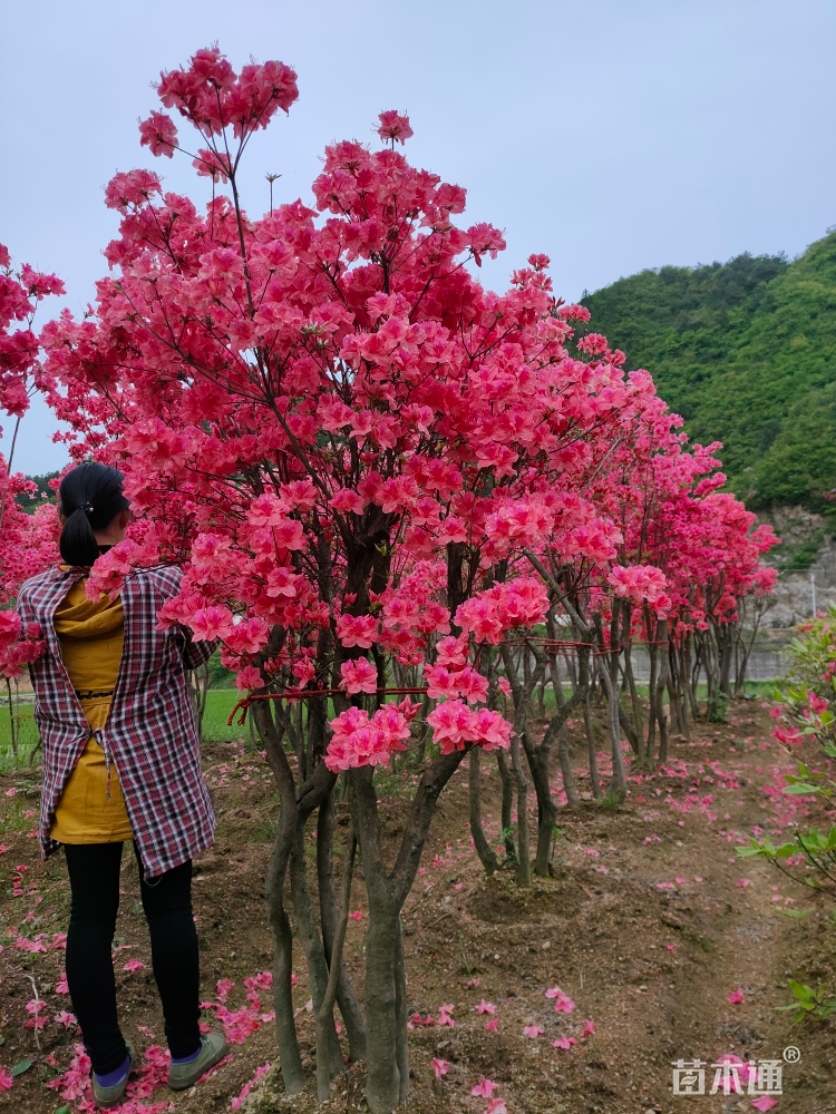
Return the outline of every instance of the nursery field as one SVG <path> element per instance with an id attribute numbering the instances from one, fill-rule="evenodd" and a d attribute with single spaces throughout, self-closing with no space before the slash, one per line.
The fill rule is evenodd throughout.
<path id="1" fill-rule="evenodd" d="M 412 1114 L 481 1114 L 490 1098 L 503 1100 L 510 1114 L 722 1114 L 752 1110 L 817 1114 L 836 1113 L 835 1036 L 833 1020 L 794 1022 L 788 978 L 813 987 L 824 1003 L 836 990 L 836 928 L 827 896 L 804 889 L 758 859 L 739 859 L 735 850 L 753 835 L 783 831 L 816 805 L 783 794 L 783 775 L 795 766 L 772 739 L 767 704 L 750 698 L 732 703 L 726 724 L 696 724 L 690 744 L 674 739 L 669 763 L 655 774 L 630 774 L 628 801 L 620 808 L 585 799 L 576 810 L 561 809 L 554 835 L 554 875 L 523 891 L 508 870 L 486 879 L 467 835 L 467 767 L 463 765 L 442 797 L 404 920 L 411 1025 L 412 1093 L 404 1108 Z M 292 1100 L 280 1097 L 270 986 L 272 943 L 264 909 L 264 879 L 277 812 L 271 773 L 259 752 L 242 738 L 205 744 L 205 770 L 219 817 L 216 846 L 196 863 L 195 900 L 207 1022 L 225 1027 L 232 1054 L 193 1090 L 173 1098 L 166 1089 L 162 1029 L 133 855 L 124 855 L 124 893 L 114 947 L 122 1025 L 140 1052 L 141 1070 L 129 1088 L 125 1114 L 296 1111 L 364 1111 L 362 1064 L 349 1066 L 325 1107 L 316 1106 L 314 1086 Z M 35 837 L 38 771 L 12 770 L 0 775 L 0 1066 L 14 1078 L 0 1105 L 19 1114 L 64 1114 L 92 1109 L 63 977 L 63 941 L 70 894 L 60 854 L 41 864 Z M 384 831 L 393 848 L 403 820 L 410 773 L 386 771 L 382 778 Z M 346 957 L 356 986 L 362 990 L 364 887 L 357 877 L 352 898 Z M 295 988 L 306 1068 L 314 1072 L 315 1044 L 303 956 L 299 953 Z M 501 851 L 498 780 L 483 760 L 483 806 L 490 834 Z M 747 1071 L 718 1066 L 724 1057 L 768 1066 L 750 1087 Z M 341 803 L 338 817 L 345 832 L 348 808 Z M 685 1071 L 699 1059 L 703 1077 Z"/>

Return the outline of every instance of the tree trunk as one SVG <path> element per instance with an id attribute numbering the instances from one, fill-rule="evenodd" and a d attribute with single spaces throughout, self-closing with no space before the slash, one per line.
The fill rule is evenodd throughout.
<path id="1" fill-rule="evenodd" d="M 318 1099 L 321 1103 L 327 1101 L 331 1092 L 331 1075 L 329 1064 L 330 1029 L 333 1025 L 333 1007 L 338 991 L 339 980 L 344 970 L 342 959 L 347 923 L 356 844 L 356 840 L 352 831 L 347 851 L 342 883 L 339 909 L 334 908 L 335 932 L 330 956 L 328 982 L 325 997 L 315 1016 L 317 1059 L 316 1071 Z"/>
<path id="2" fill-rule="evenodd" d="M 405 1103 L 409 1094 L 409 1078 L 408 1017 L 408 1008 L 402 920 L 399 913 L 395 931 L 395 943 L 394 974 L 396 997 L 396 1059 L 399 1075 L 400 1101 Z"/>
<path id="3" fill-rule="evenodd" d="M 718 658 L 718 685 L 719 693 L 727 700 L 731 700 L 731 684 L 732 654 L 734 643 L 734 633 L 732 624 L 717 624 Z"/>
<path id="4" fill-rule="evenodd" d="M 659 675 L 654 695 L 655 704 L 660 736 L 659 759 L 660 764 L 665 763 L 668 757 L 668 743 L 669 739 L 668 724 L 664 709 L 664 691 L 669 682 L 669 650 L 667 644 L 667 620 L 662 620 L 659 625 L 658 632 L 658 638 L 661 643 L 660 666 Z"/>
<path id="5" fill-rule="evenodd" d="M 650 666 L 649 674 L 648 697 L 649 706 L 648 711 L 648 727 L 645 752 L 649 763 L 652 763 L 655 747 L 656 728 L 658 719 L 655 696 L 658 673 L 658 661 L 659 655 L 658 646 L 654 644 L 648 644 L 648 651 Z"/>
<path id="6" fill-rule="evenodd" d="M 266 893 L 268 916 L 274 942 L 273 973 L 273 997 L 276 1022 L 279 1059 L 285 1090 L 288 1095 L 295 1095 L 303 1090 L 305 1083 L 305 1074 L 302 1065 L 295 1024 L 292 991 L 292 931 L 282 897 L 286 870 L 292 844 L 293 829 L 286 831 L 280 817 L 266 880 Z"/>
<path id="7" fill-rule="evenodd" d="M 408 1089 L 408 1070 L 406 1080 L 401 1080 L 401 1065 L 404 1057 L 399 1053 L 398 1026 L 398 987 L 395 967 L 400 933 L 399 913 L 393 908 L 391 897 L 369 888 L 369 925 L 366 937 L 366 963 L 365 992 L 368 1040 L 366 1096 L 371 1114 L 391 1114 L 405 1095 L 404 1091 Z"/>
<path id="8" fill-rule="evenodd" d="M 621 739 L 618 710 L 618 696 L 612 683 L 609 671 L 602 657 L 598 657 L 598 672 L 607 697 L 607 712 L 611 746 L 613 769 L 612 779 L 607 794 L 613 796 L 620 804 L 626 798 L 627 790 L 626 776 L 621 753 L 620 743 Z"/>
<path id="9" fill-rule="evenodd" d="M 476 745 L 469 753 L 469 815 L 470 829 L 475 849 L 485 871 L 488 876 L 492 875 L 499 867 L 498 857 L 486 839 L 482 825 L 481 812 L 481 790 L 480 767 L 481 749 Z"/>
<path id="10" fill-rule="evenodd" d="M 548 877 L 550 873 L 551 844 L 557 815 L 557 809 L 552 798 L 549 783 L 549 750 L 535 750 L 526 730 L 523 740 L 530 765 L 532 769 L 538 806 L 538 826 L 534 873 L 539 877 Z"/>
<path id="11" fill-rule="evenodd" d="M 280 799 L 280 813 L 265 885 L 268 916 L 274 943 L 273 976 L 273 993 L 279 1057 L 285 1090 L 290 1096 L 302 1092 L 305 1082 L 295 1024 L 291 985 L 292 975 L 292 932 L 283 897 L 286 873 L 292 850 L 298 814 L 293 776 L 281 746 L 281 734 L 277 729 L 267 702 L 256 702 L 251 709 L 262 740 L 266 746 L 268 759 L 279 789 Z"/>
<path id="12" fill-rule="evenodd" d="M 624 673 L 630 694 L 632 713 L 632 724 L 636 741 L 630 740 L 639 759 L 643 758 L 643 738 L 644 734 L 642 710 L 632 666 L 632 609 L 626 605 L 623 614 L 623 634 L 622 638 L 624 654 Z"/>
<path id="13" fill-rule="evenodd" d="M 396 862 L 390 874 L 386 872 L 382 851 L 379 814 L 373 781 L 374 771 L 368 767 L 349 770 L 355 828 L 359 840 L 369 911 L 369 923 L 366 938 L 366 971 L 365 994 L 367 1025 L 367 1098 L 370 1114 L 392 1114 L 398 1104 L 408 1099 L 409 1077 L 407 1038 L 407 1009 L 400 912 L 413 883 L 435 809 L 438 796 L 464 757 L 463 751 L 437 757 L 421 776 L 406 822 Z"/>
<path id="14" fill-rule="evenodd" d="M 514 839 L 512 818 L 513 806 L 513 784 L 505 753 L 501 750 L 496 750 L 497 765 L 500 775 L 502 790 L 501 813 L 502 837 L 505 849 L 506 857 L 510 862 L 517 862 L 516 844 Z"/>
<path id="15" fill-rule="evenodd" d="M 18 751 L 19 714 L 16 712 L 15 701 L 13 695 L 12 686 L 10 678 L 6 677 L 5 681 L 7 689 L 10 726 L 10 739 L 13 756 L 17 759 Z"/>
<path id="16" fill-rule="evenodd" d="M 580 798 L 575 782 L 571 762 L 571 754 L 569 745 L 567 728 L 564 724 L 558 735 L 558 754 L 561 770 L 561 774 L 568 807 L 575 807 L 579 804 Z"/>
<path id="17" fill-rule="evenodd" d="M 620 728 L 630 744 L 631 748 L 636 756 L 640 758 L 642 750 L 641 740 L 629 718 L 617 700 L 617 712 Z"/>
<path id="18" fill-rule="evenodd" d="M 339 930 L 333 866 L 334 806 L 334 794 L 330 793 L 319 809 L 317 836 L 317 867 L 320 915 L 325 955 L 329 970 L 329 980 L 335 939 Z M 366 1036 L 365 1021 L 345 965 L 340 962 L 336 993 L 336 1000 L 345 1023 L 349 1046 L 349 1060 L 353 1062 L 364 1059 L 366 1051 Z M 349 841 L 350 848 L 354 838 L 352 834 Z"/>
<path id="19" fill-rule="evenodd" d="M 367 1029 L 367 1076 L 366 1097 L 371 1114 L 391 1114 L 401 1100 L 402 1088 L 400 1077 L 397 1028 L 398 998 L 395 967 L 399 932 L 399 913 L 392 886 L 383 861 L 379 818 L 372 769 L 365 767 L 350 770 L 355 828 L 359 840 L 364 880 L 367 892 L 369 919 L 365 943 L 365 998 Z"/>
<path id="20" fill-rule="evenodd" d="M 529 845 L 527 806 L 527 792 L 529 783 L 525 775 L 520 757 L 520 742 L 519 737 L 515 735 L 511 742 L 511 752 L 517 792 L 517 824 L 519 849 L 517 878 L 520 886 L 528 888 L 531 884 L 531 869 Z"/>
<path id="21" fill-rule="evenodd" d="M 571 755 L 569 747 L 567 727 L 568 715 L 558 731 L 558 753 L 564 790 L 566 794 L 567 804 L 571 807 L 576 806 L 580 799 L 575 783 L 571 763 Z M 558 712 L 563 712 L 566 704 L 560 667 L 557 653 L 553 650 L 548 654 L 550 675 Z M 549 638 L 552 642 L 556 642 L 556 631 L 552 611 L 547 615 L 547 629 Z M 539 874 L 540 852 L 540 834 L 538 831 L 538 850 L 535 862 L 535 873 Z"/>
<path id="22" fill-rule="evenodd" d="M 597 753 L 594 726 L 592 714 L 590 693 L 584 698 L 584 722 L 587 741 L 588 762 L 590 773 L 591 787 L 593 799 L 599 800 L 602 796 L 602 791 L 597 763 Z"/>
<path id="23" fill-rule="evenodd" d="M 207 701 L 209 684 L 209 662 L 205 662 L 188 673 L 188 682 L 192 697 L 199 740 L 204 741 L 203 725 Z"/>

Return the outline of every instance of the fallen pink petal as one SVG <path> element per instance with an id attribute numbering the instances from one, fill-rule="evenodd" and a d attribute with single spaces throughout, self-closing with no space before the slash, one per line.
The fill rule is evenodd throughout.
<path id="1" fill-rule="evenodd" d="M 491 1100 L 485 1108 L 485 1114 L 509 1114 L 504 1100 L 497 1098 Z"/>
<path id="2" fill-rule="evenodd" d="M 565 1034 L 552 1042 L 553 1047 L 566 1050 L 570 1049 L 577 1044 L 577 1040 Z"/>

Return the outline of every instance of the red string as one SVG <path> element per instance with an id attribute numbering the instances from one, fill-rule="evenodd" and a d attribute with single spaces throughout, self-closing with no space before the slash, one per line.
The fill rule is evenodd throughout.
<path id="1" fill-rule="evenodd" d="M 238 727 L 244 724 L 248 708 L 258 700 L 291 701 L 326 696 L 345 695 L 344 689 L 310 689 L 287 690 L 281 693 L 271 693 L 248 696 L 239 700 L 233 708 L 227 720 L 227 726 L 231 726 L 237 712 L 241 710 Z M 614 648 L 596 649 L 596 643 L 565 641 L 537 637 L 506 641 L 502 644 L 512 646 L 523 646 L 531 642 L 536 642 L 549 652 L 559 652 L 568 648 L 575 649 L 590 649 L 592 657 L 608 657 L 614 653 L 620 653 L 624 648 L 622 644 Z M 380 695 L 426 695 L 428 686 L 412 687 L 379 688 L 374 691 Z M 643 642 L 639 646 L 668 646 L 668 640 Z"/>
<path id="2" fill-rule="evenodd" d="M 345 691 L 341 689 L 326 689 L 306 690 L 287 690 L 281 693 L 253 694 L 240 700 L 234 707 L 227 720 L 227 726 L 231 726 L 237 710 L 241 709 L 241 715 L 238 721 L 239 726 L 243 725 L 247 710 L 252 703 L 262 700 L 271 700 L 275 701 L 304 699 L 323 696 L 345 695 Z M 387 695 L 426 695 L 427 687 L 381 688 L 375 690 L 376 694 Z"/>

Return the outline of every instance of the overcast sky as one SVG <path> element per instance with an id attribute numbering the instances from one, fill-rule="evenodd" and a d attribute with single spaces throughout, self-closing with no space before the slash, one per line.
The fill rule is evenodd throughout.
<path id="1" fill-rule="evenodd" d="M 82 312 L 106 266 L 100 252 L 116 231 L 116 215 L 103 206 L 103 187 L 115 171 L 145 165 L 165 174 L 167 184 L 201 201 L 207 196 L 206 179 L 196 179 L 187 159 L 155 159 L 139 146 L 137 121 L 159 105 L 149 84 L 201 47 L 217 41 L 236 69 L 250 58 L 278 58 L 297 69 L 301 99 L 248 149 L 244 204 L 255 215 L 269 205 L 265 173 L 280 173 L 277 200 L 308 199 L 324 145 L 342 137 L 377 142 L 371 127 L 382 109 L 408 111 L 415 135 L 404 150 L 411 160 L 468 189 L 468 221 L 487 220 L 504 230 L 509 250 L 483 272 L 485 281 L 498 289 L 533 250 L 551 256 L 556 292 L 570 300 L 644 268 L 724 261 L 741 252 L 798 254 L 836 221 L 834 134 L 836 90 L 836 3 L 831 0 L 359 0 L 294 0 L 147 0 L 129 5 L 106 0 L 0 0 L 0 237 L 15 259 L 61 275 L 72 311 Z M 59 468 L 67 458 L 49 439 L 56 423 L 37 405 L 24 420 L 14 466 L 30 474 Z"/>

